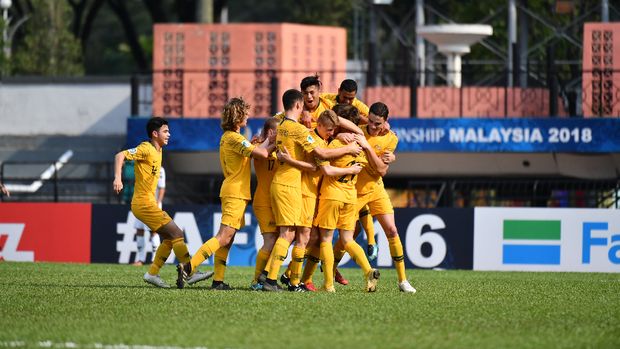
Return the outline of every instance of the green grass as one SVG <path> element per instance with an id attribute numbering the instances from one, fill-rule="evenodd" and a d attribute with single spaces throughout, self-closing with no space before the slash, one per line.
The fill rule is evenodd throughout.
<path id="1" fill-rule="evenodd" d="M 591 348 L 620 348 L 620 274 L 582 273 L 535 273 L 409 270 L 409 276 L 418 291 L 415 295 L 399 293 L 394 270 L 383 270 L 377 294 L 362 293 L 361 272 L 357 269 L 342 270 L 351 281 L 349 286 L 337 286 L 337 294 L 315 293 L 265 293 L 246 290 L 254 269 L 230 267 L 225 278 L 237 291 L 211 291 L 206 289 L 210 282 L 181 290 L 156 289 L 143 283 L 140 277 L 148 268 L 122 265 L 90 265 L 2 262 L 0 266 L 0 348 L 19 342 L 21 347 L 39 347 L 38 342 L 76 343 L 77 347 L 95 348 L 95 343 L 135 345 L 224 348 L 522 348 L 576 347 Z M 161 275 L 172 285 L 175 277 L 174 267 L 166 266 Z"/>

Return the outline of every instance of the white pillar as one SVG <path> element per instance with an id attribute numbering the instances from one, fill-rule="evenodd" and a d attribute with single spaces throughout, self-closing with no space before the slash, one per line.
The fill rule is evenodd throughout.
<path id="1" fill-rule="evenodd" d="M 417 68 L 419 79 L 419 86 L 425 86 L 425 48 L 425 44 L 424 40 L 421 36 L 416 33 L 416 42 Z M 424 0 L 416 0 L 416 28 L 425 25 L 424 8 Z"/>
<path id="2" fill-rule="evenodd" d="M 507 66 L 508 74 L 507 79 L 509 88 L 513 86 L 513 69 L 517 68 L 513 66 L 513 45 L 517 40 L 517 19 L 516 0 L 509 0 L 508 9 L 508 43 Z"/>
<path id="3" fill-rule="evenodd" d="M 460 88 L 462 84 L 461 71 L 461 54 L 457 53 L 451 53 L 447 55 L 448 85 L 454 87 Z"/>

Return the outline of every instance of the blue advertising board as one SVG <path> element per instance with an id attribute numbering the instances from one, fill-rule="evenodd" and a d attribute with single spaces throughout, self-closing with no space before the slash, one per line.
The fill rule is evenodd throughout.
<path id="1" fill-rule="evenodd" d="M 403 245 L 406 267 L 414 268 L 473 269 L 473 209 L 395 209 L 395 222 Z M 137 250 L 134 225 L 135 219 L 130 213 L 130 206 L 118 205 L 104 205 L 94 204 L 92 208 L 91 263 L 118 263 L 125 264 L 134 262 Z M 172 205 L 163 207 L 185 233 L 185 239 L 190 253 L 194 253 L 206 241 L 215 235 L 221 223 L 221 211 L 219 205 Z M 228 266 L 254 266 L 257 252 L 261 248 L 263 241 L 256 219 L 250 206 L 245 215 L 246 226 L 238 231 L 229 254 Z M 385 268 L 393 267 L 388 241 L 379 223 L 375 222 L 376 241 L 379 248 L 378 258 L 371 263 L 376 267 Z M 347 254 L 340 263 L 344 267 L 357 267 Z M 365 234 L 360 234 L 358 241 L 361 246 L 366 247 Z M 150 243 L 147 243 L 148 259 L 152 256 Z M 174 257 L 170 257 L 167 263 L 174 263 Z M 289 264 L 290 252 L 284 264 Z M 213 264 L 212 258 L 205 263 Z"/>
<path id="2" fill-rule="evenodd" d="M 594 119 L 574 118 L 543 118 L 477 119 L 459 118 L 457 119 L 389 119 L 391 128 L 399 137 L 398 152 L 560 152 L 583 153 L 607 153 L 620 152 L 620 118 L 598 118 Z M 172 136 L 167 150 L 176 151 L 217 151 L 219 147 L 219 140 L 222 133 L 218 119 L 169 119 Z M 127 147 L 133 147 L 146 139 L 145 126 L 148 118 L 128 118 Z M 264 119 L 249 119 L 248 127 L 241 132 L 248 138 L 260 132 Z"/>

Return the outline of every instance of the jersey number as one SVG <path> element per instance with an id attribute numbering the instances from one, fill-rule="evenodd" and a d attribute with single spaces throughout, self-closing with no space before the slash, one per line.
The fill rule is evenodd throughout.
<path id="1" fill-rule="evenodd" d="M 268 162 L 268 171 L 272 171 L 274 167 L 275 163 L 275 160 L 273 159 L 269 159 Z"/>
<path id="2" fill-rule="evenodd" d="M 356 176 L 355 174 L 350 174 L 352 175 L 344 175 L 337 179 L 339 180 L 336 181 L 343 183 L 348 183 L 349 181 L 353 181 Z M 356 164 L 356 162 L 354 161 L 352 161 L 347 164 L 347 167 L 350 167 Z"/>

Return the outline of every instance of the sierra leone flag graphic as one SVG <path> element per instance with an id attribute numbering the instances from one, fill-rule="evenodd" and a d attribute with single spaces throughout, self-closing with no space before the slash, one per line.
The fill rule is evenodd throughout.
<path id="1" fill-rule="evenodd" d="M 560 265 L 561 239 L 561 220 L 503 220 L 503 264 L 526 264 L 549 265 Z"/>

